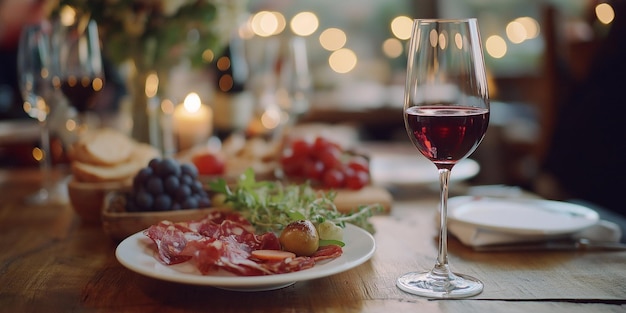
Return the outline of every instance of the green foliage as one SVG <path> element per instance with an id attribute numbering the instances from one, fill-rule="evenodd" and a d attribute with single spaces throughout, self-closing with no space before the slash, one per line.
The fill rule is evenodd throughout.
<path id="1" fill-rule="evenodd" d="M 245 9 L 245 0 L 165 0 L 157 1 L 135 0 L 60 0 L 59 10 L 67 5 L 75 9 L 78 16 L 89 16 L 98 23 L 103 49 L 107 57 L 117 64 L 132 59 L 141 71 L 168 69 L 177 64 L 184 58 L 189 59 L 193 65 L 198 66 L 206 63 L 201 56 L 208 49 L 218 56 L 227 43 L 232 30 L 237 26 L 237 18 Z"/>
<path id="2" fill-rule="evenodd" d="M 279 232 L 292 222 L 305 219 L 317 224 L 328 220 L 344 228 L 346 223 L 350 223 L 374 233 L 374 228 L 368 220 L 374 213 L 382 209 L 379 205 L 362 205 L 349 213 L 339 212 L 333 201 L 336 193 L 332 191 L 324 192 L 315 190 L 307 183 L 285 185 L 277 181 L 256 181 L 253 169 L 248 169 L 231 188 L 224 179 L 218 179 L 209 183 L 209 188 L 214 192 L 225 195 L 224 203 L 241 213 L 261 232 L 268 231 Z"/>

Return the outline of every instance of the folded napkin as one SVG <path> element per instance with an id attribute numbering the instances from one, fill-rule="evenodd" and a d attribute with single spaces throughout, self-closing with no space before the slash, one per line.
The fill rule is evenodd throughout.
<path id="1" fill-rule="evenodd" d="M 448 228 L 449 232 L 465 245 L 472 247 L 476 247 L 489 245 L 534 242 L 556 239 L 570 238 L 575 239 L 583 238 L 595 241 L 599 241 L 618 242 L 621 237 L 621 228 L 615 223 L 604 220 L 599 220 L 596 224 L 578 232 L 566 235 L 556 235 L 552 236 L 538 235 L 524 235 L 512 233 L 501 232 L 482 228 L 472 225 L 452 222 L 448 224 Z"/>

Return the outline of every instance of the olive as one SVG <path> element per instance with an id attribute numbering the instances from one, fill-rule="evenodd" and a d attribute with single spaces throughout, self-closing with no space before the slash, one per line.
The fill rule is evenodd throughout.
<path id="1" fill-rule="evenodd" d="M 298 220 L 287 225 L 280 235 L 279 240 L 283 250 L 291 252 L 299 256 L 309 256 L 315 253 L 319 247 L 319 236 L 313 223 L 307 220 Z"/>

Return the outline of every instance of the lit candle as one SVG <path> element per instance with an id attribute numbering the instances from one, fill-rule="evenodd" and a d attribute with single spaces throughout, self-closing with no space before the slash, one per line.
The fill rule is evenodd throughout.
<path id="1" fill-rule="evenodd" d="M 147 76 L 145 87 L 145 93 L 147 97 L 148 101 L 147 112 L 148 117 L 149 135 L 149 141 L 151 145 L 159 149 L 162 146 L 158 143 L 160 142 L 158 126 L 158 111 L 159 100 L 157 96 L 158 86 L 159 82 L 158 77 L 156 73 L 152 73 Z"/>
<path id="2" fill-rule="evenodd" d="M 163 140 L 163 157 L 173 157 L 176 152 L 176 148 L 173 127 L 173 114 L 175 106 L 170 100 L 166 99 L 161 104 L 162 117 L 161 118 L 161 124 Z"/>
<path id="3" fill-rule="evenodd" d="M 181 151 L 207 141 L 212 130 L 212 110 L 207 106 L 202 104 L 198 94 L 194 93 L 190 93 L 186 97 L 183 104 L 177 106 L 173 114 L 174 130 L 177 140 L 178 146 L 178 150 Z"/>

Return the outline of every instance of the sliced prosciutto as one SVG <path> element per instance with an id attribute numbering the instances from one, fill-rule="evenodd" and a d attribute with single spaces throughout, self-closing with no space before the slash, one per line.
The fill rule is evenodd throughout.
<path id="1" fill-rule="evenodd" d="M 184 262 L 192 262 L 201 273 L 205 275 L 223 270 L 242 276 L 256 276 L 295 272 L 313 267 L 316 262 L 336 258 L 342 255 L 342 248 L 338 246 L 328 246 L 322 247 L 313 255 L 309 257 L 302 257 L 288 258 L 281 260 L 261 260 L 252 256 L 251 252 L 255 250 L 281 250 L 280 244 L 277 236 L 270 232 L 258 235 L 254 233 L 254 227 L 241 215 L 235 212 L 221 211 L 217 210 L 212 212 L 203 219 L 189 222 L 177 222 L 163 221 L 147 229 L 144 233 L 155 243 L 160 261 L 168 265 L 176 264 Z"/>

